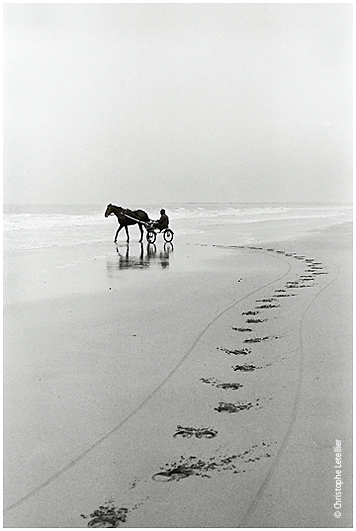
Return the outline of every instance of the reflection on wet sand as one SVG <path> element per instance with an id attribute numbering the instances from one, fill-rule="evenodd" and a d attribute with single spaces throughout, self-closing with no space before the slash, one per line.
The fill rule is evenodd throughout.
<path id="1" fill-rule="evenodd" d="M 118 256 L 118 260 L 107 260 L 107 270 L 109 274 L 115 271 L 129 269 L 145 269 L 152 265 L 160 265 L 162 269 L 169 267 L 169 256 L 171 252 L 173 252 L 173 243 L 165 243 L 162 250 L 158 251 L 155 244 L 148 244 L 145 248 L 142 242 L 138 251 L 136 248 L 133 255 L 129 244 L 125 245 L 125 252 L 122 247 L 116 246 L 116 251 Z"/>

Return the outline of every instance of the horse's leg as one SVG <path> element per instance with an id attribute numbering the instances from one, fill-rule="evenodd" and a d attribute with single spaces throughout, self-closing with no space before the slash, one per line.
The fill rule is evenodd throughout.
<path id="1" fill-rule="evenodd" d="M 140 230 L 141 236 L 141 237 L 139 241 L 141 243 L 142 243 L 144 234 L 142 226 L 143 225 L 139 223 L 138 225 Z"/>
<path id="2" fill-rule="evenodd" d="M 124 226 L 120 224 L 117 230 L 115 235 L 114 242 L 115 244 L 117 241 L 118 235 L 120 231 L 123 227 Z"/>
<path id="3" fill-rule="evenodd" d="M 129 226 L 125 225 L 125 229 L 127 237 L 127 240 L 125 241 L 129 242 L 130 239 L 128 227 Z"/>

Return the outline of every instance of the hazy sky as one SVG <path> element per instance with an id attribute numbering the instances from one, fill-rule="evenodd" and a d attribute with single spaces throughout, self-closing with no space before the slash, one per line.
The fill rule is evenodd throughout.
<path id="1" fill-rule="evenodd" d="M 124 206 L 152 203 L 193 202 L 251 202 L 350 201 L 352 196 L 352 4 L 48 4 L 4 4 L 4 201 L 8 203 L 114 203 Z"/>

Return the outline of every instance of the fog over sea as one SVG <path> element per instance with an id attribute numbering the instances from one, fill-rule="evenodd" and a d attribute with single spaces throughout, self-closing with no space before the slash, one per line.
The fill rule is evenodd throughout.
<path id="1" fill-rule="evenodd" d="M 352 206 L 343 204 L 242 204 L 236 203 L 214 204 L 187 203 L 189 204 L 146 205 L 117 205 L 132 209 L 141 208 L 145 210 L 151 219 L 158 219 L 160 208 L 165 208 L 170 219 L 170 225 L 175 233 L 175 240 L 182 235 L 204 234 L 213 228 L 231 229 L 235 227 L 233 244 L 242 245 L 259 241 L 256 223 L 287 221 L 298 221 L 310 226 L 312 230 L 352 220 Z M 106 205 L 4 205 L 4 251 L 16 251 L 36 249 L 57 246 L 71 246 L 112 240 L 116 229 L 116 218 L 105 219 L 104 214 Z M 130 229 L 132 241 L 136 241 L 137 226 Z M 119 240 L 125 240 L 124 229 L 119 236 Z"/>

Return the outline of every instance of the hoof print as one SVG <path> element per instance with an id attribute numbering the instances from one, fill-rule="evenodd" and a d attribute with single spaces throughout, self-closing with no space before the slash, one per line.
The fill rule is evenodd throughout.
<path id="1" fill-rule="evenodd" d="M 268 339 L 268 337 L 260 338 L 256 337 L 258 338 L 249 338 L 244 340 L 244 343 L 255 343 L 263 341 Z"/>
<path id="2" fill-rule="evenodd" d="M 112 528 L 117 527 L 117 526 L 114 520 L 110 518 L 104 518 L 106 517 L 100 518 L 99 517 L 92 519 L 87 525 L 88 527 L 99 528 Z"/>
<path id="3" fill-rule="evenodd" d="M 254 408 L 260 408 L 259 400 L 258 398 L 255 404 L 251 403 L 253 402 L 238 403 L 236 404 L 223 402 L 223 401 L 219 402 L 219 406 L 217 408 L 213 408 L 217 411 L 220 412 L 234 413 L 239 412 L 244 410 L 248 410 Z"/>
<path id="4" fill-rule="evenodd" d="M 242 384 L 238 383 L 226 383 L 220 382 L 214 378 L 207 379 L 203 378 L 199 379 L 205 383 L 210 384 L 218 388 L 220 388 L 224 390 L 238 390 L 238 389 L 243 387 Z"/>
<path id="5" fill-rule="evenodd" d="M 165 471 L 160 472 L 153 475 L 152 478 L 154 481 L 161 482 L 178 481 L 182 479 L 184 479 L 195 473 L 193 471 L 181 466 L 179 466 L 171 470 Z"/>
<path id="6" fill-rule="evenodd" d="M 226 348 L 220 347 L 216 347 L 220 350 L 228 354 L 237 355 L 247 355 L 251 353 L 251 350 L 247 348 L 242 349 L 238 349 L 232 350 Z"/>
<path id="7" fill-rule="evenodd" d="M 257 462 L 267 457 L 271 457 L 270 443 L 263 442 L 258 445 L 254 444 L 241 453 L 229 456 L 225 455 L 215 455 L 205 461 L 194 456 L 186 458 L 182 456 L 179 462 L 174 462 L 169 465 L 164 465 L 171 468 L 163 470 L 151 477 L 155 481 L 164 482 L 183 479 L 192 475 L 196 477 L 209 478 L 216 472 L 227 471 L 234 473 L 243 473 Z"/>
<path id="8" fill-rule="evenodd" d="M 280 307 L 280 305 L 278 304 L 262 304 L 264 305 L 257 306 L 257 308 L 262 309 L 271 309 Z"/>
<path id="9" fill-rule="evenodd" d="M 260 368 L 253 365 L 244 364 L 246 365 L 237 365 L 233 367 L 233 371 L 251 372 L 257 369 L 259 369 Z"/>
<path id="10" fill-rule="evenodd" d="M 177 432 L 173 435 L 174 438 L 181 437 L 186 438 L 190 438 L 194 435 L 193 431 L 187 431 L 183 429 Z"/>
<path id="11" fill-rule="evenodd" d="M 124 523 L 126 520 L 128 509 L 126 508 L 116 508 L 111 504 L 105 506 L 101 506 L 90 515 L 92 519 L 88 522 L 87 527 L 100 528 L 115 528 L 119 527 L 120 523 Z"/>
<path id="12" fill-rule="evenodd" d="M 215 437 L 218 433 L 217 431 L 211 428 L 201 428 L 185 427 L 178 425 L 177 427 L 177 431 L 173 436 L 174 438 L 181 437 L 186 438 L 190 438 L 194 436 L 198 438 L 206 438 L 210 439 Z"/>
<path id="13" fill-rule="evenodd" d="M 225 390 L 236 390 L 244 386 L 241 385 L 243 384 L 235 383 L 222 383 L 216 386 Z"/>

